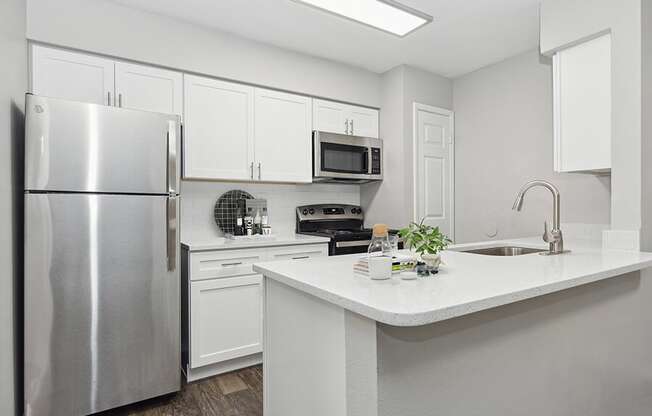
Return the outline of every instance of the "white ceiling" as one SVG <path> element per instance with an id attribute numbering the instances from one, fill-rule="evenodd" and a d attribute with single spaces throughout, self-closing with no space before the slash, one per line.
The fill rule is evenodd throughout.
<path id="1" fill-rule="evenodd" d="M 397 37 L 289 0 L 169 0 L 114 0 L 123 4 L 229 32 L 251 39 L 296 51 L 345 63 L 381 73 L 401 64 L 408 64 L 449 77 L 455 77 L 534 48 L 538 45 L 538 0 L 398 0 L 404 4 L 434 16 L 432 23 L 403 38 Z"/>

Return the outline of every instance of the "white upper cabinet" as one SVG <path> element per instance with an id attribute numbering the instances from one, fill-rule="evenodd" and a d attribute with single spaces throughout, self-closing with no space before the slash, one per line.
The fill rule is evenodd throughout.
<path id="1" fill-rule="evenodd" d="M 183 83 L 183 73 L 148 66 L 115 61 L 107 58 L 38 45 L 32 45 L 32 90 L 33 94 L 98 104 L 171 114 L 182 115 Z"/>
<path id="2" fill-rule="evenodd" d="M 379 114 L 378 110 L 318 99 L 313 99 L 313 129 L 327 132 L 377 138 L 379 137 Z"/>
<path id="3" fill-rule="evenodd" d="M 611 165 L 612 103 L 611 98 L 611 35 L 608 34 L 557 52 L 553 57 L 554 109 L 554 169 L 558 172 L 609 172 Z"/>
<path id="4" fill-rule="evenodd" d="M 116 102 L 119 107 L 163 113 L 182 115 L 183 79 L 182 73 L 153 67 L 121 62 L 115 62 L 115 80 Z"/>
<path id="5" fill-rule="evenodd" d="M 318 99 L 313 99 L 313 114 L 314 130 L 322 131 L 341 134 L 348 134 L 348 106 L 344 104 Z"/>
<path id="6" fill-rule="evenodd" d="M 255 177 L 259 180 L 277 182 L 302 182 L 307 183 L 312 181 L 312 160 L 311 156 L 312 148 L 311 138 L 312 126 L 312 98 L 275 91 L 256 88 L 255 97 L 255 152 L 256 166 Z"/>
<path id="7" fill-rule="evenodd" d="M 350 134 L 366 137 L 379 138 L 379 114 L 378 110 L 360 107 L 351 106 L 349 114 L 349 128 Z"/>
<path id="8" fill-rule="evenodd" d="M 114 90 L 114 64 L 112 60 L 90 55 L 37 45 L 32 45 L 32 69 L 31 92 L 38 95 L 106 105 L 112 105 L 115 97 Z"/>
<path id="9" fill-rule="evenodd" d="M 233 180 L 253 180 L 254 162 L 254 87 L 202 77 L 187 75 L 184 78 L 184 133 L 183 146 L 185 178 Z"/>

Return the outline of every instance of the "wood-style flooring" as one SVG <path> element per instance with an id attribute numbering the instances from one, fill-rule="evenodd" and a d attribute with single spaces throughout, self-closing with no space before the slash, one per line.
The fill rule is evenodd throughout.
<path id="1" fill-rule="evenodd" d="M 249 368 L 205 379 L 192 383 L 183 385 L 181 391 L 177 393 L 96 414 L 95 416 L 262 416 L 263 379 L 261 366 L 255 366 Z"/>

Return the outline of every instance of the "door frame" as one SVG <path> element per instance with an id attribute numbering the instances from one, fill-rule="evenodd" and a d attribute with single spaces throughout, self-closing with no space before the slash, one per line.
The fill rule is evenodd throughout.
<path id="1" fill-rule="evenodd" d="M 413 221 L 418 221 L 418 157 L 419 144 L 418 135 L 418 111 L 422 110 L 448 117 L 450 122 L 449 154 L 450 207 L 449 205 L 450 217 L 450 233 L 449 238 L 454 241 L 455 239 L 455 132 L 454 111 L 447 109 L 420 103 L 415 101 L 413 104 L 413 133 L 413 152 L 413 197 L 412 201 L 413 205 Z"/>

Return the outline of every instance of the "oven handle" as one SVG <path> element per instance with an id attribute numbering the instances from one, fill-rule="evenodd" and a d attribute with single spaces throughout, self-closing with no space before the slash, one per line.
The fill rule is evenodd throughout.
<path id="1" fill-rule="evenodd" d="M 357 240 L 355 241 L 344 241 L 336 242 L 335 245 L 336 248 L 351 247 L 368 246 L 371 242 L 371 240 Z"/>

